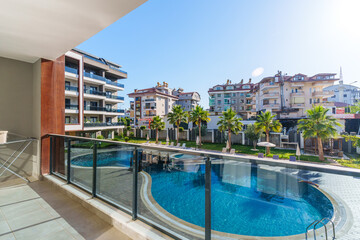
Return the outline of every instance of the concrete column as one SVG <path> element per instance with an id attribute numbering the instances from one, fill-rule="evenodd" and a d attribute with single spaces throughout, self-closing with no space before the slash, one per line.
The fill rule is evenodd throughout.
<path id="1" fill-rule="evenodd" d="M 189 132 L 190 132 L 188 128 L 187 133 L 187 140 L 188 142 L 190 138 L 189 134 L 190 136 Z"/>
<path id="2" fill-rule="evenodd" d="M 241 132 L 242 136 L 242 145 L 245 145 L 245 135 L 244 131 Z"/>
<path id="3" fill-rule="evenodd" d="M 215 135 L 214 137 L 215 133 L 214 135 L 215 130 L 213 129 L 211 130 L 212 136 L 212 143 L 216 142 L 215 141 Z"/>
<path id="4" fill-rule="evenodd" d="M 300 148 L 303 149 L 304 149 L 304 139 L 301 131 L 300 134 Z"/>

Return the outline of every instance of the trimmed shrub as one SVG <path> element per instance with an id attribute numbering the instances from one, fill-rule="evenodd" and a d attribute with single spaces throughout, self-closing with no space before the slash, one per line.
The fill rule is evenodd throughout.
<path id="1" fill-rule="evenodd" d="M 134 132 L 130 132 L 129 135 L 129 137 L 133 138 L 134 136 Z"/>
<path id="2" fill-rule="evenodd" d="M 96 137 L 98 138 L 96 139 L 105 139 L 104 136 L 100 135 Z"/>
<path id="3" fill-rule="evenodd" d="M 147 126 L 144 125 L 140 126 L 140 128 L 141 130 L 145 130 L 147 128 L 145 127 Z"/>
<path id="4" fill-rule="evenodd" d="M 129 141 L 129 137 L 125 137 L 124 139 L 126 143 L 127 142 Z"/>

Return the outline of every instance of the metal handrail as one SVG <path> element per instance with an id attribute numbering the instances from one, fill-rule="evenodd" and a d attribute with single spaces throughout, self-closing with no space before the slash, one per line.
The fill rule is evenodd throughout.
<path id="1" fill-rule="evenodd" d="M 312 222 L 306 229 L 305 235 L 306 239 L 307 240 L 308 240 L 308 231 L 311 226 L 318 222 L 318 220 L 316 220 Z"/>
<path id="2" fill-rule="evenodd" d="M 238 161 L 271 165 L 269 166 L 287 167 L 313 171 L 332 173 L 350 176 L 360 177 L 360 169 L 351 169 L 334 166 L 330 168 L 322 165 L 310 163 L 306 163 L 283 161 L 279 160 L 265 159 L 264 158 L 260 159 L 255 156 L 245 156 L 225 154 L 220 152 L 212 152 L 201 150 L 184 149 L 180 148 L 174 148 L 166 146 L 165 145 L 161 146 L 148 145 L 116 141 L 90 138 L 74 136 L 57 134 L 49 134 L 45 136 L 50 136 L 70 138 L 74 139 L 101 142 L 106 142 L 116 144 L 120 144 L 129 146 L 145 148 L 159 150 L 172 150 L 180 153 L 203 156 L 207 156 L 219 159 L 233 160 Z"/>
<path id="3" fill-rule="evenodd" d="M 327 240 L 328 239 L 327 234 L 327 229 L 326 224 L 324 224 L 321 220 L 319 221 L 315 224 L 313 229 L 314 235 L 314 240 L 316 240 L 316 227 L 319 223 L 323 224 L 323 225 L 325 229 L 325 239 Z"/>
<path id="4" fill-rule="evenodd" d="M 335 227 L 334 222 L 330 219 L 325 217 L 319 221 L 324 222 L 322 221 L 327 220 L 331 223 L 333 231 L 333 240 L 336 239 L 335 232 Z"/>

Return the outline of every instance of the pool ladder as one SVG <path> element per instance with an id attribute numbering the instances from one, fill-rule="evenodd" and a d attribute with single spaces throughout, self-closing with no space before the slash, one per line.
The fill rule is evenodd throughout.
<path id="1" fill-rule="evenodd" d="M 306 229 L 306 234 L 305 232 L 306 240 L 308 240 L 308 232 L 310 227 L 313 226 L 313 228 L 314 240 L 316 240 L 316 226 L 321 223 L 324 226 L 325 230 L 325 239 L 328 240 L 327 229 L 326 224 L 322 221 L 327 220 L 331 223 L 333 231 L 333 235 L 332 240 L 334 240 L 336 239 L 335 234 L 335 229 L 334 224 L 332 220 L 328 218 L 324 218 L 320 220 L 316 220 L 309 225 Z"/>

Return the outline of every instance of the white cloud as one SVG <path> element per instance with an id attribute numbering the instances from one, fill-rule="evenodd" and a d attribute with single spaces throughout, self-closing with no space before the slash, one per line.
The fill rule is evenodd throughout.
<path id="1" fill-rule="evenodd" d="M 263 74 L 264 70 L 264 68 L 260 67 L 256 68 L 252 73 L 252 77 L 257 77 Z"/>

